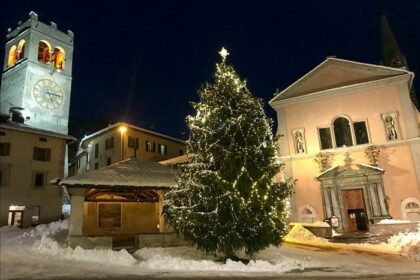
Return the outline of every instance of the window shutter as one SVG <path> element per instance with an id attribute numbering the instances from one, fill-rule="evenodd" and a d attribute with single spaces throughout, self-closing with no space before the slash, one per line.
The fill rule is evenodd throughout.
<path id="1" fill-rule="evenodd" d="M 45 149 L 45 159 L 46 161 L 50 161 L 51 149 Z"/>
<path id="2" fill-rule="evenodd" d="M 38 147 L 34 147 L 33 154 L 33 159 L 36 160 L 37 160 L 38 151 Z"/>
<path id="3" fill-rule="evenodd" d="M 10 155 L 10 145 L 12 144 L 8 143 L 5 143 L 5 155 Z"/>
<path id="4" fill-rule="evenodd" d="M 166 156 L 167 154 L 167 147 L 168 146 L 164 145 L 164 152 Z"/>

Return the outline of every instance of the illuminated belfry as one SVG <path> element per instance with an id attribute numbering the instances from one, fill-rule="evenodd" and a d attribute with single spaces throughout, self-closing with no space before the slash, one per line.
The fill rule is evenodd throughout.
<path id="1" fill-rule="evenodd" d="M 28 21 L 19 22 L 17 28 L 8 30 L 5 52 L 5 58 L 2 76 L 2 85 L 0 95 L 0 112 L 4 114 L 11 114 L 13 119 L 35 128 L 68 134 L 68 124 L 72 75 L 72 64 L 74 35 L 72 31 L 63 32 L 58 29 L 56 23 L 52 22 L 48 25 L 38 20 L 38 15 L 34 12 L 30 12 Z"/>
<path id="2" fill-rule="evenodd" d="M 381 17 L 381 28 L 382 50 L 382 55 L 381 64 L 385 66 L 407 70 L 409 70 L 406 58 L 402 53 L 400 49 L 396 39 L 390 27 L 386 16 L 383 14 Z M 410 91 L 410 95 L 412 102 L 419 110 L 419 106 L 414 87 L 412 84 Z"/>

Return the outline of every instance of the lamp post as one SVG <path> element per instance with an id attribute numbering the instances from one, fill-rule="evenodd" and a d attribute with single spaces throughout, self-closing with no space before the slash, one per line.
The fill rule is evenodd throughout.
<path id="1" fill-rule="evenodd" d="M 121 136 L 121 160 L 124 160 L 124 133 L 126 132 L 127 128 L 124 126 L 120 126 L 119 129 Z"/>

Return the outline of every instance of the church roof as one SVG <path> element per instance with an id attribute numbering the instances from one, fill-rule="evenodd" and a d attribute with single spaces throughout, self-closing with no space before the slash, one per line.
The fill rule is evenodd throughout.
<path id="1" fill-rule="evenodd" d="M 84 173 L 61 180 L 57 185 L 63 185 L 67 187 L 82 187 L 89 188 L 93 187 L 98 188 L 120 187 L 135 188 L 148 188 L 159 189 L 172 188 L 177 186 L 174 171 L 168 166 L 155 162 L 131 158 L 102 168 Z"/>
<path id="2" fill-rule="evenodd" d="M 374 81 L 377 81 L 393 77 L 411 75 L 410 82 L 410 86 L 414 74 L 410 71 L 383 66 L 364 63 L 341 59 L 333 57 L 328 57 L 328 58 L 288 87 L 276 95 L 269 103 L 271 104 L 277 101 L 303 96 L 309 94 L 340 88 L 348 86 L 358 85 Z"/>

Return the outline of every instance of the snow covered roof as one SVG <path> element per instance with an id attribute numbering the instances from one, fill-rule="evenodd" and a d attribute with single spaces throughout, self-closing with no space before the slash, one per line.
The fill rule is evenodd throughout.
<path id="1" fill-rule="evenodd" d="M 94 187 L 98 188 L 121 187 L 148 188 L 169 188 L 176 187 L 175 175 L 171 168 L 156 162 L 131 158 L 100 169 L 91 171 L 61 180 L 57 185 L 63 185 L 69 187 Z"/>
<path id="2" fill-rule="evenodd" d="M 159 163 L 166 165 L 171 165 L 183 163 L 187 162 L 188 160 L 189 155 L 187 154 L 186 154 L 176 157 L 161 161 Z"/>
<path id="3" fill-rule="evenodd" d="M 180 144 L 185 144 L 185 141 L 184 141 L 180 139 L 176 138 L 163 134 L 149 130 L 133 125 L 127 123 L 121 122 L 119 122 L 114 124 L 100 130 L 89 135 L 86 135 L 82 140 L 81 139 L 80 146 L 87 140 L 95 137 L 104 133 L 122 126 L 124 126 L 131 129 L 144 132 L 151 134 L 177 142 L 182 143 Z"/>
<path id="4" fill-rule="evenodd" d="M 67 140 L 67 142 L 72 142 L 78 140 L 76 138 L 68 135 L 54 132 L 46 130 L 35 128 L 22 123 L 19 123 L 8 120 L 7 120 L 3 122 L 0 122 L 0 128 L 13 130 L 16 131 L 25 132 L 35 134 L 63 139 Z"/>

